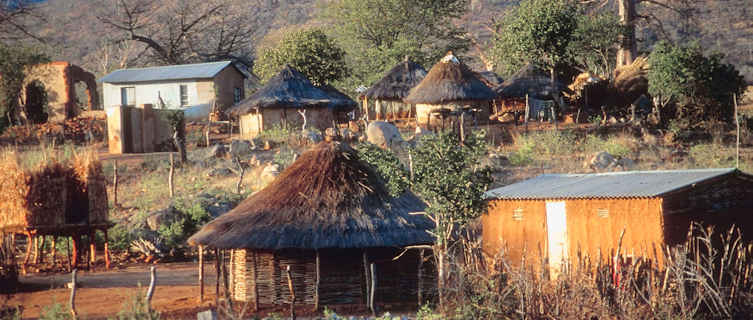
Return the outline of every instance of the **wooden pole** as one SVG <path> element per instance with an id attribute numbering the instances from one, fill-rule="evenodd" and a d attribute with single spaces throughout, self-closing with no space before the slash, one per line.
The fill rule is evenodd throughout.
<path id="1" fill-rule="evenodd" d="M 225 257 L 226 252 L 222 251 L 222 263 L 221 267 L 222 271 L 222 276 L 224 287 L 224 296 L 230 310 L 233 310 L 232 300 L 230 298 L 229 282 L 228 275 L 227 265 L 224 260 L 224 255 Z M 231 260 L 232 262 L 232 257 Z"/>
<path id="2" fill-rule="evenodd" d="M 236 194 L 240 194 L 242 190 L 242 184 L 245 172 L 245 168 L 241 163 L 239 157 L 235 157 L 234 159 L 238 167 L 240 172 L 239 177 L 239 179 L 236 185 Z"/>
<path id="3" fill-rule="evenodd" d="M 525 131 L 528 132 L 528 120 L 530 115 L 530 111 L 529 98 L 528 94 L 526 94 L 525 99 L 525 115 L 524 117 Z"/>
<path id="4" fill-rule="evenodd" d="M 118 175 L 118 165 L 117 160 L 114 160 L 113 165 L 113 170 L 114 168 L 113 175 L 113 203 L 115 207 L 119 207 L 118 200 L 118 180 L 119 182 Z"/>
<path id="5" fill-rule="evenodd" d="M 51 246 L 52 260 L 53 266 L 56 262 L 56 244 L 57 236 L 53 235 L 52 238 Z"/>
<path id="6" fill-rule="evenodd" d="M 320 255 L 318 250 L 316 250 L 316 276 L 315 281 L 314 302 L 314 312 L 318 311 L 319 307 L 319 298 L 320 280 L 321 276 L 320 275 L 321 270 L 320 269 Z"/>
<path id="7" fill-rule="evenodd" d="M 736 133 L 736 168 L 739 168 L 739 157 L 740 137 L 740 124 L 738 116 L 738 105 L 737 101 L 736 94 L 733 94 L 734 108 L 735 113 Z"/>
<path id="8" fill-rule="evenodd" d="M 150 271 L 151 278 L 150 279 L 150 283 L 146 296 L 146 302 L 148 310 L 151 310 L 151 300 L 153 296 L 156 285 L 157 280 L 156 275 L 156 268 L 155 266 L 151 266 Z"/>
<path id="9" fill-rule="evenodd" d="M 69 306 L 72 317 L 75 319 L 77 318 L 77 314 L 75 306 L 75 299 L 77 287 L 77 269 L 74 268 L 72 272 L 71 293 L 69 301 Z"/>
<path id="10" fill-rule="evenodd" d="M 370 278 L 369 267 L 367 257 L 367 253 L 365 249 L 364 249 L 362 257 L 363 257 L 364 274 L 365 278 L 365 290 L 366 288 L 365 300 L 367 306 L 370 306 L 370 297 L 369 293 L 370 283 Z"/>
<path id="11" fill-rule="evenodd" d="M 418 305 L 421 305 L 423 299 L 422 295 L 423 277 L 423 271 L 424 249 L 421 249 L 419 253 L 418 274 L 417 279 L 418 284 L 417 291 Z"/>
<path id="12" fill-rule="evenodd" d="M 72 237 L 72 243 L 73 241 L 72 248 L 72 256 L 71 261 L 73 268 L 77 267 L 79 252 L 78 253 L 78 248 L 80 244 L 80 235 L 77 234 Z"/>
<path id="13" fill-rule="evenodd" d="M 68 261 L 68 269 L 71 270 L 72 270 L 72 266 L 71 249 L 71 237 L 66 237 L 67 247 L 66 245 L 66 250 Z"/>
<path id="14" fill-rule="evenodd" d="M 26 270 L 26 267 L 30 259 L 31 254 L 32 250 L 32 235 L 30 232 L 26 232 L 27 239 L 26 248 L 26 253 L 24 261 L 23 260 L 22 270 L 25 274 Z"/>
<path id="15" fill-rule="evenodd" d="M 371 263 L 370 266 L 371 279 L 370 294 L 370 299 L 369 297 L 370 304 L 370 308 L 372 312 L 373 315 L 376 316 L 375 299 L 375 295 L 377 279 L 376 272 L 376 267 L 375 263 Z"/>
<path id="16" fill-rule="evenodd" d="M 290 303 L 290 311 L 291 319 L 294 320 L 296 319 L 296 316 L 294 307 L 296 299 L 295 293 L 293 285 L 291 273 L 291 269 L 290 265 L 287 265 L 285 270 L 287 278 L 287 282 L 291 298 Z"/>
<path id="17" fill-rule="evenodd" d="M 104 240 L 104 249 L 105 267 L 106 269 L 110 269 L 110 255 L 108 241 L 108 233 L 106 227 L 104 230 L 103 228 Z"/>
<path id="18" fill-rule="evenodd" d="M 174 198 L 174 154 L 171 152 L 169 157 L 170 161 L 170 165 L 168 181 L 169 192 L 170 198 Z"/>
<path id="19" fill-rule="evenodd" d="M 93 230 L 90 234 L 90 257 L 90 261 L 92 264 L 96 263 L 96 251 L 95 240 L 96 230 Z"/>
<path id="20" fill-rule="evenodd" d="M 216 302 L 216 306 L 219 306 L 219 301 L 220 281 L 220 276 L 221 270 L 220 266 L 221 260 L 220 253 L 219 249 L 215 248 L 216 266 L 215 264 L 216 270 L 216 284 L 215 288 Z"/>
<path id="21" fill-rule="evenodd" d="M 44 242 L 40 243 L 40 239 L 39 241 L 40 236 L 35 235 L 33 236 L 34 242 L 33 240 L 34 246 L 34 264 L 39 264 L 41 260 L 41 254 L 43 243 Z"/>
<path id="22" fill-rule="evenodd" d="M 204 293 L 204 250 L 202 245 L 199 245 L 198 249 L 199 255 L 199 286 L 200 290 L 199 299 L 199 303 L 203 303 Z"/>

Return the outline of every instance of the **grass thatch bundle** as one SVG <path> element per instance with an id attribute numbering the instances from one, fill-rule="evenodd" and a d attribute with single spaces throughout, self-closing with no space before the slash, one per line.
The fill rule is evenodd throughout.
<path id="1" fill-rule="evenodd" d="M 15 230 L 34 225 L 56 225 L 64 223 L 67 197 L 67 178 L 71 172 L 56 159 L 51 157 L 30 168 L 22 165 L 17 152 L 8 150 L 4 153 L 0 162 L 0 229 L 7 230 Z"/>
<path id="2" fill-rule="evenodd" d="M 52 227 L 70 224 L 100 223 L 107 221 L 107 198 L 103 173 L 101 165 L 93 153 L 82 155 L 76 155 L 74 161 L 62 160 L 62 156 L 54 153 L 46 154 L 32 163 L 24 163 L 16 150 L 5 150 L 0 161 L 0 230 L 8 231 L 12 230 L 17 231 L 27 228 Z"/>
<path id="3" fill-rule="evenodd" d="M 433 226 L 432 222 L 423 215 L 411 213 L 424 211 L 425 205 L 412 194 L 408 192 L 397 198 L 390 197 L 382 180 L 368 164 L 358 158 L 357 153 L 346 144 L 323 142 L 304 153 L 266 188 L 252 195 L 231 211 L 210 222 L 188 240 L 191 245 L 205 245 L 216 248 L 281 249 L 289 248 L 308 249 L 341 248 L 398 247 L 430 243 L 434 240 L 428 232 Z"/>
<path id="4" fill-rule="evenodd" d="M 459 102 L 484 101 L 493 99 L 497 96 L 494 91 L 478 78 L 478 75 L 461 62 L 450 51 L 441 61 L 434 65 L 420 84 L 411 90 L 409 95 L 403 100 L 407 103 L 416 104 L 443 104 Z"/>

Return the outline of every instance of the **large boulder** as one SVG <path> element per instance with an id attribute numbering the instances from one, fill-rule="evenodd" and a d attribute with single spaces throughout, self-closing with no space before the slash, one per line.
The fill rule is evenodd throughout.
<path id="1" fill-rule="evenodd" d="M 242 157 L 250 154 L 254 147 L 251 141 L 245 140 L 233 139 L 230 144 L 229 152 L 232 157 Z"/>
<path id="2" fill-rule="evenodd" d="M 147 216 L 146 221 L 147 226 L 150 230 L 157 231 L 161 226 L 165 225 L 169 225 L 173 223 L 180 216 L 180 212 L 171 205 L 165 209 L 157 211 L 152 213 Z"/>
<path id="3" fill-rule="evenodd" d="M 604 151 L 596 153 L 588 162 L 587 160 L 586 166 L 591 168 L 597 171 L 603 171 L 608 169 L 615 165 L 617 160 L 616 158 L 607 152 Z"/>
<path id="4" fill-rule="evenodd" d="M 399 145 L 404 141 L 397 127 L 390 123 L 382 121 L 372 121 L 368 126 L 366 131 L 367 141 L 380 147 L 385 148 L 390 148 L 393 146 Z"/>

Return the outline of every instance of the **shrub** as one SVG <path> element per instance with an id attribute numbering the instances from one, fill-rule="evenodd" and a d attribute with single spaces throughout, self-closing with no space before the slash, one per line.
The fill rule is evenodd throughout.
<path id="1" fill-rule="evenodd" d="M 51 305 L 43 307 L 42 313 L 39 319 L 44 320 L 62 320 L 60 319 L 69 320 L 73 320 L 70 310 L 59 303 L 54 303 Z"/>
<path id="2" fill-rule="evenodd" d="M 160 313 L 150 309 L 144 294 L 143 295 L 139 289 L 131 298 L 124 303 L 122 308 L 115 319 L 120 320 L 157 320 L 161 318 Z"/>
<path id="3" fill-rule="evenodd" d="M 404 193 L 410 187 L 409 173 L 394 153 L 388 150 L 383 149 L 371 143 L 362 143 L 354 146 L 360 158 L 370 164 L 385 182 L 391 196 L 396 197 Z"/>
<path id="4" fill-rule="evenodd" d="M 297 157 L 297 153 L 292 149 L 287 147 L 283 147 L 273 156 L 273 160 L 272 162 L 279 165 L 280 170 L 284 170 L 286 168 L 291 164 L 292 164 Z"/>
<path id="5" fill-rule="evenodd" d="M 275 125 L 270 128 L 263 130 L 258 137 L 259 139 L 269 141 L 274 143 L 279 144 L 286 142 L 290 136 L 292 132 L 291 127 L 285 128 L 279 125 Z"/>

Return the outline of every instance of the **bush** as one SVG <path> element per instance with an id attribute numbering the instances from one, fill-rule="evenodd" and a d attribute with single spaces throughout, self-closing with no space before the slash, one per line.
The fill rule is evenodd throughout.
<path id="1" fill-rule="evenodd" d="M 274 156 L 272 162 L 278 165 L 280 170 L 281 171 L 288 167 L 288 166 L 294 162 L 298 155 L 293 149 L 286 147 L 282 147 Z"/>
<path id="2" fill-rule="evenodd" d="M 396 197 L 401 195 L 410 187 L 409 174 L 410 174 L 393 152 L 381 148 L 371 143 L 362 143 L 354 146 L 360 158 L 370 164 L 385 182 L 391 196 Z"/>
<path id="3" fill-rule="evenodd" d="M 258 138 L 264 141 L 268 141 L 272 142 L 276 144 L 281 144 L 287 142 L 292 132 L 291 127 L 285 128 L 279 125 L 275 125 L 270 128 L 264 130 L 259 134 Z"/>
<path id="4" fill-rule="evenodd" d="M 120 320 L 157 320 L 161 318 L 160 313 L 150 309 L 148 305 L 144 294 L 141 294 L 141 290 L 138 290 L 131 298 L 124 303 L 122 308 L 115 319 Z"/>
<path id="5" fill-rule="evenodd" d="M 59 303 L 54 303 L 51 305 L 43 307 L 42 313 L 39 319 L 44 320 L 74 320 L 68 308 Z"/>

